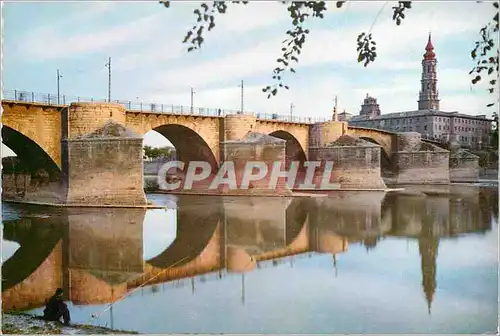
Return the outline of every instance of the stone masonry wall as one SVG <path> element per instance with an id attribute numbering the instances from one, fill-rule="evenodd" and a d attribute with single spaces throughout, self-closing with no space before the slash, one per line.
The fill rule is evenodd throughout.
<path id="1" fill-rule="evenodd" d="M 479 157 L 472 155 L 466 156 L 464 157 L 457 154 L 450 155 L 449 163 L 450 181 L 453 182 L 475 182 L 479 180 Z"/>
<path id="2" fill-rule="evenodd" d="M 34 177 L 30 174 L 2 174 L 2 198 L 12 200 L 18 200 L 33 201 L 55 203 L 60 203 L 61 199 L 64 198 L 60 183 L 60 181 L 52 182 L 39 179 L 41 178 Z"/>
<path id="3" fill-rule="evenodd" d="M 232 140 L 239 140 L 243 138 L 249 131 L 254 131 L 256 123 L 256 117 L 249 115 L 238 114 L 234 115 L 227 115 L 225 118 L 225 141 Z"/>
<path id="4" fill-rule="evenodd" d="M 92 132 L 103 126 L 107 121 L 112 120 L 125 126 L 126 122 L 125 108 L 121 105 L 108 103 L 72 103 L 69 108 L 68 118 L 69 138 L 75 138 Z"/>
<path id="5" fill-rule="evenodd" d="M 67 202 L 75 204 L 109 204 L 144 205 L 146 201 L 143 189 L 143 172 L 142 139 L 135 139 L 111 138 L 109 139 L 99 139 L 67 140 L 69 165 L 68 178 L 68 189 Z"/>
<path id="6" fill-rule="evenodd" d="M 328 121 L 330 122 L 317 123 L 309 126 L 309 147 L 319 147 L 324 146 L 334 141 L 335 141 L 347 131 L 347 122 L 340 122 Z"/>
<path id="7" fill-rule="evenodd" d="M 60 149 L 61 133 L 61 114 L 58 108 L 41 105 L 29 104 L 14 104 L 2 103 L 3 110 L 2 117 L 2 126 L 6 126 L 15 130 L 32 140 L 37 144 L 50 156 L 57 166 L 61 167 L 61 153 Z"/>
<path id="8" fill-rule="evenodd" d="M 396 183 L 401 183 L 410 184 L 414 183 L 418 184 L 423 183 L 449 183 L 450 179 L 449 170 L 449 153 L 446 151 L 420 151 L 418 152 L 397 152 L 393 154 L 393 162 L 395 166 L 396 179 Z"/>
<path id="9" fill-rule="evenodd" d="M 244 141 L 231 143 L 224 143 L 225 161 L 230 161 L 234 162 L 238 190 L 230 190 L 226 184 L 220 189 L 220 193 L 227 194 L 261 195 L 268 194 L 274 195 L 289 194 L 290 192 L 287 187 L 285 179 L 279 179 L 275 189 L 268 189 L 273 164 L 278 161 L 282 163 L 283 170 L 285 166 L 285 142 L 283 141 L 277 144 L 263 143 L 246 143 Z M 268 171 L 265 177 L 258 181 L 250 181 L 248 189 L 242 191 L 241 186 L 246 164 L 250 161 L 257 161 L 266 163 Z"/>
<path id="10" fill-rule="evenodd" d="M 356 188 L 371 189 L 386 188 L 385 184 L 382 179 L 380 168 L 380 147 L 376 146 L 371 147 L 343 146 L 328 146 L 330 147 L 310 148 L 310 160 L 333 161 L 333 166 L 332 175 L 330 181 L 333 183 L 339 183 L 342 189 Z M 318 187 L 324 172 L 320 169 L 316 175 L 316 182 Z"/>

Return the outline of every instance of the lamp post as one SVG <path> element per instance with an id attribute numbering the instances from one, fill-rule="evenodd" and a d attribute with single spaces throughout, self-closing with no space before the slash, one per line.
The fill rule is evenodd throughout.
<path id="1" fill-rule="evenodd" d="M 59 106 L 60 102 L 60 78 L 64 77 L 60 74 L 60 72 L 58 68 L 57 71 L 57 103 Z"/>
<path id="2" fill-rule="evenodd" d="M 108 68 L 108 102 L 112 101 L 111 100 L 110 97 L 111 99 L 111 57 L 109 57 L 108 61 L 109 62 L 104 65 Z"/>
<path id="3" fill-rule="evenodd" d="M 293 108 L 296 107 L 292 104 L 294 103 L 290 103 L 290 121 L 292 121 Z"/>
<path id="4" fill-rule="evenodd" d="M 243 114 L 244 108 L 244 81 L 242 80 L 240 85 L 239 86 L 241 89 L 241 108 L 240 113 Z"/>
<path id="5" fill-rule="evenodd" d="M 193 114 L 194 108 L 194 103 L 193 105 L 195 91 L 193 90 L 195 89 L 191 88 L 190 95 L 190 113 Z"/>

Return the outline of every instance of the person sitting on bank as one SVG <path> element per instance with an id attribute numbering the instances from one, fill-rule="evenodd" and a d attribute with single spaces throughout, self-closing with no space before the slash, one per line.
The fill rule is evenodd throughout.
<path id="1" fill-rule="evenodd" d="M 70 314 L 69 310 L 67 306 L 63 301 L 62 295 L 64 291 L 60 288 L 58 288 L 53 296 L 48 301 L 44 310 L 44 314 L 43 319 L 50 321 L 55 321 L 60 322 L 61 317 L 62 317 L 65 325 L 69 325 L 70 321 Z"/>

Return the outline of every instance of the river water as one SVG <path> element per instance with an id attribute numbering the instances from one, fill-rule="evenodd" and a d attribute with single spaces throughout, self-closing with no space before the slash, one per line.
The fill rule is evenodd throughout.
<path id="1" fill-rule="evenodd" d="M 19 310 L 41 314 L 45 300 L 60 286 L 64 289 L 73 321 L 147 333 L 491 333 L 496 332 L 498 308 L 498 187 L 451 186 L 446 194 L 429 192 L 426 196 L 408 193 L 349 192 L 314 198 L 202 197 L 191 196 L 147 195 L 153 202 L 169 206 L 164 210 L 112 209 L 60 209 L 2 203 L 3 226 L 2 302 L 4 311 Z"/>

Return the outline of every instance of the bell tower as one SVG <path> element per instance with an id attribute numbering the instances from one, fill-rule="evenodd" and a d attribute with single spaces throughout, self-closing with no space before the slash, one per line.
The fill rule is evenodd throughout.
<path id="1" fill-rule="evenodd" d="M 425 54 L 423 55 L 422 66 L 421 88 L 419 93 L 418 108 L 420 110 L 439 110 L 439 100 L 437 86 L 437 61 L 436 56 L 434 52 L 434 48 L 431 39 L 431 35 L 429 32 L 429 36 Z"/>

